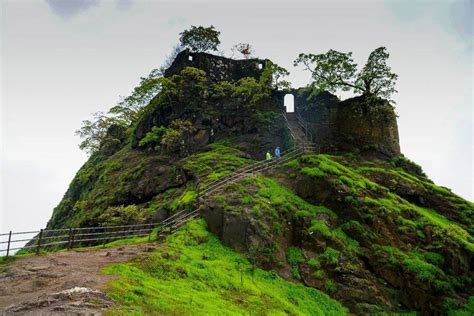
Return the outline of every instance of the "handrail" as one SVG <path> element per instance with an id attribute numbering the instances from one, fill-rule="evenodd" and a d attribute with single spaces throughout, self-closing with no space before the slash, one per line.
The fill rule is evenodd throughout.
<path id="1" fill-rule="evenodd" d="M 7 249 L 0 249 L 0 252 L 6 252 L 8 257 L 10 251 L 22 249 L 36 249 L 37 254 L 41 248 L 59 245 L 66 245 L 69 249 L 73 248 L 75 244 L 83 242 L 107 241 L 122 238 L 144 236 L 148 235 L 150 240 L 151 233 L 157 228 L 161 231 L 165 228 L 170 227 L 169 232 L 174 232 L 190 220 L 200 216 L 200 210 L 198 209 L 189 212 L 185 209 L 182 209 L 165 219 L 159 222 L 130 225 L 104 226 L 51 229 L 42 229 L 39 231 L 32 231 L 1 233 L 0 238 L 8 238 L 8 241 L 0 241 L 0 244 L 7 244 Z M 199 197 L 205 197 L 218 191 L 225 186 L 245 178 L 257 172 L 262 172 L 278 166 L 305 153 L 307 151 L 314 152 L 319 148 L 312 143 L 312 134 L 304 121 L 298 113 L 296 113 L 297 122 L 301 127 L 306 138 L 310 137 L 308 142 L 307 138 L 304 142 L 297 140 L 288 120 L 286 113 L 282 113 L 295 146 L 283 153 L 282 157 L 269 160 L 263 160 L 241 167 L 220 179 L 208 183 L 206 188 L 199 193 Z M 35 234 L 33 238 L 12 240 L 12 236 L 19 235 L 26 235 L 29 234 Z M 11 248 L 10 244 L 28 241 L 30 244 L 20 247 Z"/>
<path id="2" fill-rule="evenodd" d="M 307 125 L 308 123 L 301 117 L 300 113 L 296 112 L 296 117 L 297 119 L 299 124 L 301 125 L 306 136 L 309 137 L 310 142 L 313 142 L 313 136 Z"/>
<path id="3" fill-rule="evenodd" d="M 265 166 L 269 164 L 273 164 L 275 162 L 275 158 L 271 160 L 266 160 L 262 161 L 262 164 L 257 165 L 253 166 L 245 171 L 246 172 L 233 173 L 231 176 L 224 179 L 215 185 L 207 187 L 204 191 L 201 192 L 201 194 L 206 195 L 208 191 L 212 191 L 212 189 L 221 185 L 222 184 L 240 176 L 243 175 L 253 172 L 258 171 L 258 170 L 261 166 Z M 296 151 L 300 149 L 296 148 L 295 148 L 287 152 L 285 156 L 290 155 Z"/>
<path id="4" fill-rule="evenodd" d="M 225 180 L 234 176 L 238 173 L 242 173 L 247 172 L 252 169 L 264 164 L 268 162 L 267 160 L 261 160 L 251 164 L 238 168 L 231 173 L 219 179 L 213 181 L 207 184 L 207 186 L 201 193 L 205 191 L 209 188 L 222 182 L 225 182 Z M 281 154 L 289 154 L 295 148 L 291 148 L 293 149 L 286 151 L 282 151 Z"/>
<path id="5" fill-rule="evenodd" d="M 253 170 L 253 173 L 257 172 L 261 172 L 267 170 L 283 163 L 289 160 L 297 157 L 304 152 L 303 148 L 298 147 L 289 154 L 285 155 L 283 158 L 270 160 L 265 164 L 260 167 Z M 237 175 L 231 179 L 227 180 L 224 184 L 230 184 L 245 177 L 251 173 L 243 173 Z M 223 185 L 219 185 L 212 188 L 205 192 L 202 196 L 206 196 L 217 191 L 222 188 Z"/>
<path id="6" fill-rule="evenodd" d="M 256 164 L 251 166 L 244 171 L 240 172 L 235 172 L 223 179 L 222 179 L 216 183 L 207 187 L 207 188 L 200 192 L 200 195 L 203 196 L 207 195 L 209 191 L 213 191 L 213 189 L 220 186 L 225 183 L 230 181 L 235 178 L 237 178 L 242 175 L 257 171 L 260 167 L 260 166 L 264 166 L 271 163 L 274 163 L 275 160 L 263 160 L 261 164 Z M 288 151 L 286 155 L 289 155 L 299 149 L 294 149 L 290 151 Z"/>

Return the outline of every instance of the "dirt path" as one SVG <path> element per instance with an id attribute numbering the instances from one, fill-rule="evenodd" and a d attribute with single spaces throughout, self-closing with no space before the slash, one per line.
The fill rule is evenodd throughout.
<path id="1" fill-rule="evenodd" d="M 8 264 L 7 272 L 0 272 L 0 315 L 7 315 L 16 313 L 38 315 L 58 315 L 84 313 L 88 315 L 100 315 L 102 310 L 113 304 L 103 293 L 106 283 L 115 277 L 101 274 L 100 270 L 110 264 L 129 261 L 142 253 L 153 250 L 156 244 L 136 244 L 98 250 L 59 252 L 45 255 L 19 258 Z"/>

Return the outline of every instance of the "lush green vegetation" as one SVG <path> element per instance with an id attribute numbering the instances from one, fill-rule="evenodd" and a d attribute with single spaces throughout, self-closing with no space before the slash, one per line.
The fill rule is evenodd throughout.
<path id="1" fill-rule="evenodd" d="M 162 167 L 170 160 L 168 156 L 147 154 L 125 147 L 106 159 L 100 157 L 96 154 L 79 170 L 60 204 L 55 209 L 48 227 L 55 228 L 62 227 L 95 226 L 105 223 L 109 225 L 134 224 L 143 221 L 160 207 L 169 208 L 169 204 L 183 192 L 168 187 L 173 185 L 173 179 L 175 170 L 173 166 Z M 147 191 L 142 190 L 146 185 Z"/>
<path id="2" fill-rule="evenodd" d="M 222 246 L 217 238 L 206 231 L 204 221 L 192 221 L 183 229 L 169 237 L 166 244 L 160 245 L 158 251 L 133 263 L 113 265 L 104 271 L 109 274 L 118 274 L 120 278 L 110 283 L 107 290 L 108 295 L 121 304 L 108 313 L 139 315 L 149 313 L 164 313 L 170 315 L 282 315 L 286 314 L 303 315 L 344 315 L 347 311 L 340 304 L 317 290 L 283 280 L 274 273 L 256 269 L 253 274 L 250 263 L 242 256 Z"/>
<path id="3" fill-rule="evenodd" d="M 287 260 L 290 265 L 292 269 L 292 274 L 294 278 L 299 279 L 301 278 L 299 271 L 299 265 L 305 261 L 305 260 L 302 254 L 302 250 L 300 248 L 294 247 L 289 247 L 287 253 Z"/>
<path id="4" fill-rule="evenodd" d="M 408 271 L 414 274 L 419 281 L 431 283 L 440 290 L 444 289 L 449 289 L 450 287 L 445 274 L 438 266 L 442 262 L 443 257 L 437 254 L 428 252 L 423 253 L 414 251 L 405 252 L 395 247 L 374 245 L 373 249 L 377 255 L 383 254 L 386 258 L 387 262 L 392 265 L 402 265 L 406 267 Z M 436 258 L 434 263 L 430 260 Z"/>
<path id="5" fill-rule="evenodd" d="M 452 308 L 451 304 L 445 304 L 447 305 L 448 315 L 453 316 L 470 316 L 474 315 L 474 296 L 470 296 L 467 303 L 464 307 L 460 309 L 456 309 Z"/>
<path id="6" fill-rule="evenodd" d="M 391 72 L 391 68 L 386 64 L 389 54 L 385 47 L 380 47 L 372 51 L 364 67 L 357 74 L 357 64 L 353 61 L 351 52 L 347 53 L 338 52 L 332 49 L 323 54 L 303 54 L 302 52 L 294 62 L 294 65 L 303 64 L 306 70 L 311 72 L 313 80 L 309 86 L 313 90 L 313 94 L 323 91 L 335 92 L 339 90 L 346 91 L 352 90 L 356 93 L 360 93 L 369 96 L 374 96 L 389 99 L 393 93 L 397 92 L 394 87 L 398 76 Z"/>
<path id="7" fill-rule="evenodd" d="M 400 213 L 399 222 L 402 226 L 399 231 L 405 232 L 407 225 L 416 230 L 420 236 L 424 233 L 420 230 L 427 224 L 432 224 L 437 235 L 443 238 L 452 238 L 461 244 L 469 251 L 474 252 L 474 237 L 460 225 L 448 219 L 434 210 L 411 203 L 390 191 L 385 187 L 368 179 L 365 175 L 371 172 L 387 174 L 397 177 L 414 185 L 429 188 L 430 192 L 437 192 L 446 198 L 455 199 L 458 204 L 465 206 L 460 208 L 461 213 L 469 214 L 474 212 L 471 203 L 455 197 L 452 193 L 429 182 L 423 180 L 400 169 L 387 169 L 375 167 L 366 167 L 352 168 L 335 161 L 337 157 L 326 155 L 308 155 L 287 163 L 286 166 L 298 170 L 303 174 L 324 180 L 330 185 L 343 189 L 346 201 L 366 211 L 364 217 L 371 218 L 376 215 L 386 216 L 391 213 Z M 327 237 L 330 237 L 331 233 L 324 223 L 314 222 L 314 230 L 320 232 Z M 414 219 L 413 214 L 417 214 Z"/>
<path id="8" fill-rule="evenodd" d="M 244 158 L 242 158 L 243 154 L 240 150 L 230 147 L 220 143 L 210 144 L 208 151 L 189 156 L 185 161 L 183 165 L 183 168 L 190 171 L 198 177 L 198 181 L 200 184 L 200 189 L 204 189 L 210 182 L 215 181 L 230 174 L 238 168 L 254 161 Z"/>

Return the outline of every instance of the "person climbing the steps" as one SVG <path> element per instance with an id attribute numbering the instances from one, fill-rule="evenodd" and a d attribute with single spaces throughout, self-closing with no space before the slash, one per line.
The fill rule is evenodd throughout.
<path id="1" fill-rule="evenodd" d="M 279 146 L 278 145 L 275 149 L 275 156 L 278 160 L 281 156 L 281 151 Z"/>
<path id="2" fill-rule="evenodd" d="M 270 152 L 271 151 L 267 151 L 266 156 L 266 160 L 268 161 L 272 160 L 272 156 Z"/>

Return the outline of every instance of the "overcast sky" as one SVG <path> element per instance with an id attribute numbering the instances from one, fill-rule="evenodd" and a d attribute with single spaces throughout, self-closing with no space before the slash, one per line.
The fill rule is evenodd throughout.
<path id="1" fill-rule="evenodd" d="M 1 2 L 1 148 L 0 231 L 36 229 L 43 227 L 77 171 L 88 157 L 77 148 L 79 140 L 73 133 L 92 112 L 109 109 L 122 96 L 128 95 L 141 76 L 147 75 L 151 69 L 159 67 L 178 39 L 178 33 L 192 25 L 213 25 L 221 31 L 222 49 L 229 56 L 231 46 L 239 42 L 252 43 L 258 57 L 269 58 L 290 70 L 293 87 L 308 84 L 309 74 L 292 66 L 292 62 L 300 52 L 320 53 L 332 49 L 353 52 L 356 61 L 361 67 L 372 49 L 385 45 L 391 54 L 389 64 L 399 76 L 397 87 L 399 93 L 394 96 L 399 123 L 401 149 L 406 156 L 418 163 L 437 184 L 448 187 L 461 196 L 473 201 L 472 87 L 473 65 L 472 46 L 473 32 L 472 1 L 314 1 L 214 1 L 50 0 L 42 1 L 17 0 Z"/>

